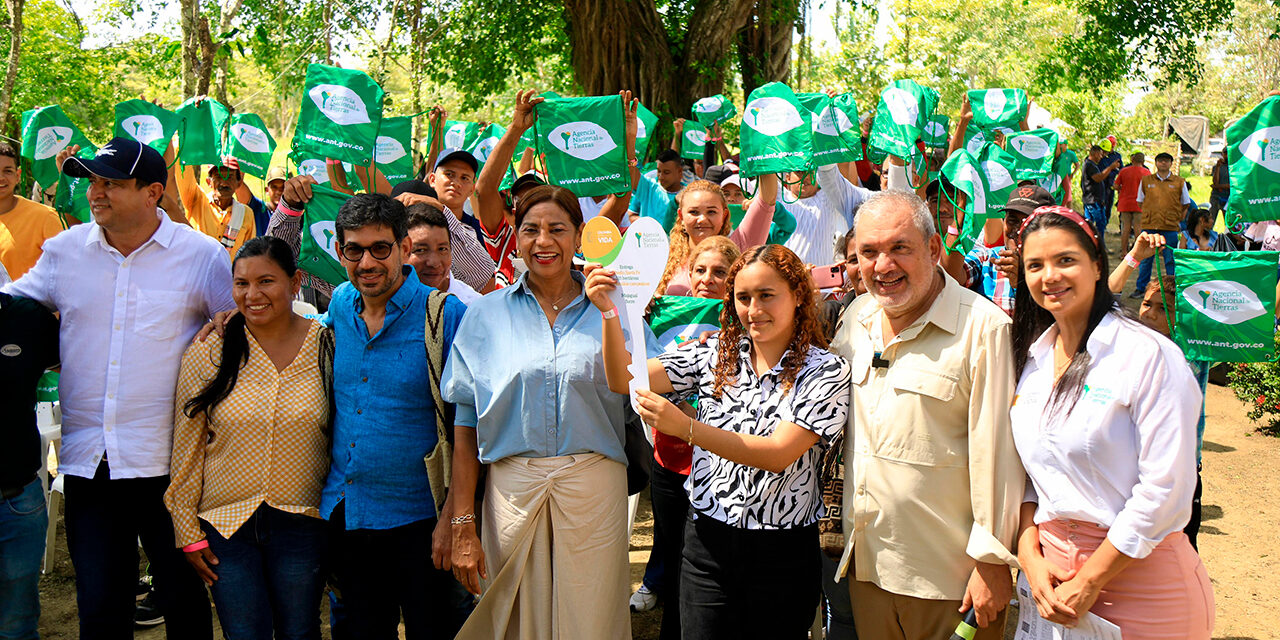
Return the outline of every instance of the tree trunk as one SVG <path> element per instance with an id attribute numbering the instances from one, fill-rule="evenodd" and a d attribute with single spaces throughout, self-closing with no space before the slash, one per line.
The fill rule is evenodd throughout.
<path id="1" fill-rule="evenodd" d="M 763 84 L 774 81 L 786 81 L 789 77 L 792 34 L 795 23 L 799 15 L 799 0 L 759 0 L 747 24 L 738 32 L 738 47 L 739 65 L 742 78 L 744 97 Z"/>
<path id="2" fill-rule="evenodd" d="M 229 47 L 217 57 L 216 94 L 217 99 L 224 104 L 228 104 L 227 95 L 228 66 L 231 52 Z M 219 36 L 231 32 L 233 20 L 242 6 L 243 0 L 231 0 L 229 6 L 223 8 L 219 25 Z"/>
<path id="3" fill-rule="evenodd" d="M 196 79 L 196 95 L 208 95 L 214 66 L 215 50 L 209 28 L 209 23 L 207 17 L 199 16 L 198 25 L 196 36 L 198 48 L 198 56 L 195 67 Z"/>
<path id="4" fill-rule="evenodd" d="M 10 48 L 8 63 L 3 86 L 0 90 L 0 130 L 8 131 L 9 113 L 11 106 L 19 63 L 23 28 L 23 15 L 25 0 L 5 0 L 11 17 Z"/>

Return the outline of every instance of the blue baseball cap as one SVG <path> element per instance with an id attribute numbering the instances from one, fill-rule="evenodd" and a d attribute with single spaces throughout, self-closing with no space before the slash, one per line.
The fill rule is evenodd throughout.
<path id="1" fill-rule="evenodd" d="M 95 175 L 104 178 L 115 180 L 136 179 L 141 187 L 157 182 L 163 185 L 167 182 L 167 169 L 162 155 L 151 147 L 135 140 L 117 137 L 98 150 L 93 159 L 85 159 L 72 155 L 63 162 L 62 172 L 72 177 L 87 178 Z"/>
<path id="2" fill-rule="evenodd" d="M 470 166 L 474 172 L 479 172 L 479 165 L 477 160 L 473 154 L 463 149 L 452 148 L 442 150 L 438 156 L 435 166 L 432 169 L 433 171 L 438 167 L 451 160 L 461 160 Z"/>

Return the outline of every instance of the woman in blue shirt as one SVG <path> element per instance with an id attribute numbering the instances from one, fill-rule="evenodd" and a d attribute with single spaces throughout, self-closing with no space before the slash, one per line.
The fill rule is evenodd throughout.
<path id="1" fill-rule="evenodd" d="M 645 422 L 664 434 L 680 437 L 694 447 L 690 476 L 686 483 L 691 510 L 686 526 L 680 589 L 681 631 L 688 638 L 758 637 L 776 639 L 805 638 L 820 596 L 820 564 L 817 523 L 823 509 L 818 483 L 822 450 L 845 428 L 850 394 L 850 367 L 844 359 L 823 349 L 827 344 L 814 301 L 814 285 L 807 268 L 793 252 L 779 245 L 766 245 L 749 250 L 736 261 L 728 276 L 720 336 L 690 344 L 648 360 L 649 388 L 637 393 L 637 411 Z M 626 392 L 630 376 L 624 336 L 608 293 L 615 287 L 614 273 L 591 265 L 588 274 L 588 294 L 604 318 L 604 362 L 610 389 Z M 696 419 L 688 416 L 660 394 L 699 395 Z"/>
<path id="2" fill-rule="evenodd" d="M 454 574 L 473 593 L 480 593 L 479 578 L 488 579 L 485 592 L 458 638 L 630 638 L 626 460 L 623 431 L 626 396 L 609 390 L 601 354 L 601 318 L 583 294 L 584 277 L 570 267 L 580 244 L 582 216 L 576 197 L 559 187 L 539 186 L 521 196 L 514 216 L 519 252 L 530 269 L 511 286 L 484 296 L 470 306 L 454 339 L 443 376 L 443 399 L 456 405 L 452 500 L 454 506 L 452 558 Z M 483 513 L 483 545 L 477 539 L 473 504 L 480 463 L 488 465 Z"/>

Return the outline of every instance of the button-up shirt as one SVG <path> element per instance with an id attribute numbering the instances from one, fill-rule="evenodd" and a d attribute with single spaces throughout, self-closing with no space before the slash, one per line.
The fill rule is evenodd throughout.
<path id="1" fill-rule="evenodd" d="M 432 288 L 420 282 L 411 266 L 402 266 L 403 283 L 387 302 L 382 327 L 372 338 L 362 317 L 363 303 L 360 293 L 348 282 L 336 287 L 324 321 L 335 332 L 334 384 L 335 412 L 331 468 L 322 494 L 321 513 L 327 520 L 339 502 L 343 502 L 347 529 L 390 529 L 436 516 L 424 459 L 437 445 L 437 423 L 429 378 L 425 340 L 426 303 Z M 448 354 L 466 307 L 451 295 L 442 310 L 443 352 Z"/>
<path id="2" fill-rule="evenodd" d="M 1135 322 L 1108 313 L 1092 332 L 1085 346 L 1091 358 L 1080 397 L 1057 411 L 1048 411 L 1054 383 L 1054 343 L 1058 334 L 1056 325 L 1045 332 L 1030 349 L 1011 412 L 1015 442 L 1030 481 L 1027 501 L 1038 502 L 1035 518 L 1037 524 L 1054 519 L 1083 520 L 1108 529 L 1107 537 L 1122 554 L 1144 559 L 1168 534 L 1182 530 L 1189 520 L 1196 477 L 1196 424 L 1204 397 L 1180 350 L 1170 340 Z"/>
<path id="3" fill-rule="evenodd" d="M 870 192 L 863 187 L 853 185 L 840 173 L 837 165 L 829 165 L 818 168 L 815 179 L 821 190 L 811 197 L 797 200 L 790 192 L 780 193 L 778 202 L 792 214 L 796 221 L 796 229 L 787 240 L 785 246 L 793 251 L 805 262 L 816 265 L 829 264 L 834 260 L 835 249 L 852 224 L 854 209 L 869 197 Z"/>
<path id="4" fill-rule="evenodd" d="M 925 599 L 961 600 L 975 562 L 1016 564 L 1012 552 L 1026 480 L 1014 446 L 1008 415 L 1014 384 L 1009 317 L 995 305 L 936 270 L 944 280 L 944 287 L 925 314 L 882 346 L 882 310 L 874 295 L 859 296 L 848 308 L 831 349 L 850 360 L 853 387 L 845 449 L 844 530 L 847 542 L 839 573 L 850 567 L 855 579 L 874 583 L 888 592 Z M 890 364 L 872 362 L 878 352 Z"/>
<path id="5" fill-rule="evenodd" d="M 528 285 L 526 272 L 511 286 L 486 295 L 470 307 L 457 333 L 442 379 L 443 399 L 457 405 L 456 425 L 476 428 L 480 460 L 487 465 L 509 456 L 548 457 L 595 452 L 626 465 L 623 429 L 628 396 L 609 390 L 602 358 L 602 315 L 581 292 L 560 310 L 552 326 Z M 646 351 L 650 357 L 662 353 L 655 338 L 646 326 Z M 571 275 L 581 286 L 586 279 L 575 271 Z"/>
<path id="6" fill-rule="evenodd" d="M 59 390 L 63 417 L 60 472 L 92 478 L 105 453 L 110 461 L 111 478 L 155 477 L 169 473 L 174 410 L 174 391 L 184 350 L 202 325 L 217 312 L 232 309 L 230 262 L 224 249 L 210 237 L 173 222 L 158 209 L 159 226 L 150 239 L 126 257 L 109 244 L 97 223 L 80 224 L 46 241 L 43 255 L 31 271 L 4 289 L 7 293 L 29 297 L 61 313 L 60 336 L 61 374 Z"/>
<path id="7" fill-rule="evenodd" d="M 242 329 L 248 344 L 248 355 L 229 394 L 210 410 L 188 417 L 184 404 L 202 392 L 217 373 L 223 341 L 215 335 L 192 343 L 184 357 L 177 389 L 171 482 L 163 499 L 171 514 L 178 546 L 183 547 L 206 538 L 199 521 L 206 521 L 225 538 L 230 538 L 263 503 L 280 510 L 319 518 L 320 492 L 329 467 L 329 401 L 320 363 L 321 333 L 328 330 L 313 321 L 294 360 L 281 371 L 247 329 Z"/>

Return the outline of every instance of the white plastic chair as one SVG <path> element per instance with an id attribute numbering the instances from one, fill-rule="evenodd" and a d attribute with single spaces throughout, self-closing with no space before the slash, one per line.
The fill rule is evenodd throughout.
<path id="1" fill-rule="evenodd" d="M 44 488 L 48 513 L 48 525 L 46 535 L 46 543 L 41 572 L 46 574 L 52 564 L 55 549 L 56 519 L 63 493 L 63 479 L 60 474 L 50 482 L 48 459 L 51 449 L 56 460 L 60 454 L 61 432 L 61 417 L 60 404 L 56 402 L 39 402 L 36 407 L 37 423 L 41 438 L 42 463 L 38 472 Z"/>

